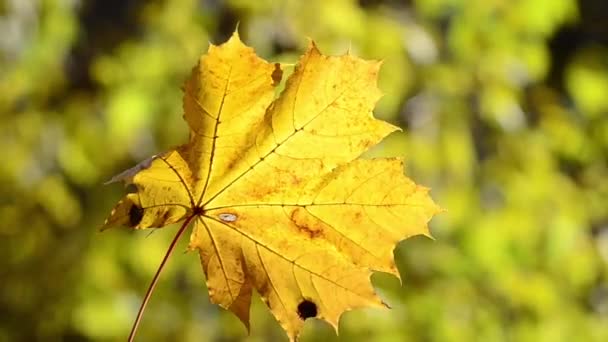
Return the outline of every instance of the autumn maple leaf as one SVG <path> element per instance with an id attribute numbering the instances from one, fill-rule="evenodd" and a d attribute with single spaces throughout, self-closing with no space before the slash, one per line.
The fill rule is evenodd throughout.
<path id="1" fill-rule="evenodd" d="M 419 234 L 429 235 L 427 223 L 439 209 L 429 197 L 428 190 L 405 177 L 401 159 L 356 159 L 367 149 L 398 128 L 373 117 L 372 110 L 381 94 L 376 85 L 380 62 L 363 60 L 351 55 L 332 57 L 322 55 L 313 42 L 297 64 L 282 93 L 275 99 L 275 89 L 282 76 L 281 66 L 259 58 L 252 49 L 244 45 L 236 32 L 227 42 L 219 46 L 211 45 L 207 54 L 203 55 L 184 86 L 184 117 L 190 129 L 189 142 L 153 157 L 113 178 L 136 186 L 137 191 L 126 195 L 113 210 L 104 227 L 126 225 L 139 230 L 184 221 L 173 243 L 189 224 L 193 223 L 189 249 L 199 251 L 211 301 L 233 312 L 249 329 L 249 311 L 253 289 L 257 291 L 291 339 L 297 338 L 305 319 L 313 317 L 325 320 L 337 329 L 340 314 L 353 308 L 383 305 L 370 283 L 371 271 L 387 272 L 399 277 L 393 258 L 393 249 L 400 240 Z"/>

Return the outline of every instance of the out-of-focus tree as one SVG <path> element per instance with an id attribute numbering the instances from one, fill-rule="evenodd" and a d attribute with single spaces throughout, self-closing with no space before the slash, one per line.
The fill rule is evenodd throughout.
<path id="1" fill-rule="evenodd" d="M 407 171 L 417 182 L 430 186 L 435 199 L 448 211 L 431 222 L 435 240 L 416 238 L 403 242 L 395 252 L 404 283 L 381 273 L 372 277 L 380 293 L 393 307 L 392 311 L 361 310 L 345 314 L 339 334 L 348 341 L 501 341 L 608 341 L 608 89 L 608 25 L 608 4 L 601 0 L 467 0 L 350 0 L 272 1 L 216 0 L 152 1 L 4 0 L 0 7 L 0 150 L 5 154 L 0 169 L 0 341 L 31 340 L 122 340 L 126 336 L 144 291 L 175 229 L 168 228 L 148 233 L 118 230 L 97 234 L 104 217 L 124 188 L 100 185 L 113 175 L 151 154 L 181 142 L 188 133 L 181 117 L 181 83 L 209 42 L 220 43 L 238 26 L 244 40 L 267 59 L 293 63 L 311 37 L 325 53 L 350 53 L 384 61 L 379 87 L 385 92 L 375 115 L 404 127 L 367 156 L 400 155 L 407 159 Z M 197 256 L 176 254 L 165 270 L 140 329 L 141 340 L 223 341 L 244 339 L 247 333 L 235 317 L 209 304 Z M 253 306 L 251 340 L 272 340 L 286 337 L 257 298 Z M 336 340 L 330 326 L 315 322 L 307 324 L 303 340 Z"/>

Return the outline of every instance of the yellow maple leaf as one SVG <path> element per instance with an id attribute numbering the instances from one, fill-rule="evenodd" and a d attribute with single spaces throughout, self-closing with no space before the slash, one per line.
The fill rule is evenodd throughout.
<path id="1" fill-rule="evenodd" d="M 297 64 L 281 95 L 275 99 L 275 89 L 282 76 L 281 66 L 259 58 L 251 48 L 243 44 L 236 32 L 225 44 L 210 47 L 184 85 L 184 117 L 190 128 L 190 138 L 186 144 L 153 157 L 113 178 L 136 186 L 136 192 L 127 194 L 113 210 L 104 227 L 126 225 L 138 229 L 163 226 L 180 221 L 185 221 L 175 239 L 193 221 L 189 249 L 199 251 L 211 301 L 233 312 L 249 328 L 249 313 L 252 291 L 257 291 L 291 339 L 297 339 L 305 319 L 313 317 L 325 320 L 336 328 L 342 313 L 353 308 L 383 305 L 370 283 L 371 271 L 387 272 L 399 277 L 393 258 L 393 249 L 400 240 L 418 234 L 429 235 L 427 223 L 439 209 L 428 196 L 428 189 L 417 185 L 405 176 L 401 159 L 356 159 L 367 149 L 398 128 L 373 117 L 372 110 L 381 94 L 376 84 L 380 62 L 368 61 L 349 55 L 331 57 L 322 55 L 313 42 Z"/>

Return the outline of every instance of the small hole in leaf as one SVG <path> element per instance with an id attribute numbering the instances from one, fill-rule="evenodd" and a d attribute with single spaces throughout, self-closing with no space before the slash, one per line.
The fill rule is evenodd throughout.
<path id="1" fill-rule="evenodd" d="M 129 223 L 131 227 L 138 225 L 141 221 L 143 217 L 143 209 L 134 204 L 133 204 L 129 210 Z"/>
<path id="2" fill-rule="evenodd" d="M 298 305 L 298 309 L 297 307 L 299 317 L 304 320 L 308 318 L 313 318 L 317 316 L 317 308 L 316 304 L 309 300 L 304 300 Z"/>
<path id="3" fill-rule="evenodd" d="M 280 67 L 280 65 L 279 63 L 275 63 L 274 65 L 274 69 L 271 76 L 273 81 L 272 86 L 275 86 L 279 84 L 282 78 L 282 75 L 283 73 Z"/>

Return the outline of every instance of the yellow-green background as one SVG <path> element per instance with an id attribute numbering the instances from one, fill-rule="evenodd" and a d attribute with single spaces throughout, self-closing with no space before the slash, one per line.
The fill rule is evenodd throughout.
<path id="1" fill-rule="evenodd" d="M 315 39 L 323 52 L 335 55 L 349 51 L 364 58 L 384 59 L 379 85 L 386 94 L 377 107 L 376 116 L 404 127 L 404 132 L 392 135 L 370 154 L 406 156 L 408 174 L 417 182 L 432 187 L 432 196 L 448 211 L 432 220 L 433 241 L 418 237 L 401 243 L 395 254 L 404 282 L 382 274 L 373 276 L 379 292 L 394 307 L 391 311 L 361 310 L 344 315 L 339 332 L 343 341 L 608 341 L 608 21 L 607 1 L 543 0 L 341 0 L 281 1 L 215 0 L 155 1 L 1 0 L 0 13 L 0 341 L 102 341 L 125 340 L 143 294 L 176 228 L 170 227 L 151 233 L 116 230 L 99 233 L 98 228 L 124 190 L 120 185 L 102 186 L 103 181 L 146 157 L 186 140 L 187 130 L 181 118 L 181 84 L 209 42 L 222 43 L 238 23 L 243 40 L 272 61 L 294 62 L 307 44 L 306 36 Z M 246 332 L 236 318 L 209 303 L 197 255 L 183 253 L 187 238 L 183 239 L 164 272 L 139 330 L 140 341 L 233 341 L 245 339 Z M 257 297 L 253 304 L 251 341 L 286 340 L 284 334 Z M 328 325 L 314 321 L 306 324 L 303 341 L 337 340 Z"/>

